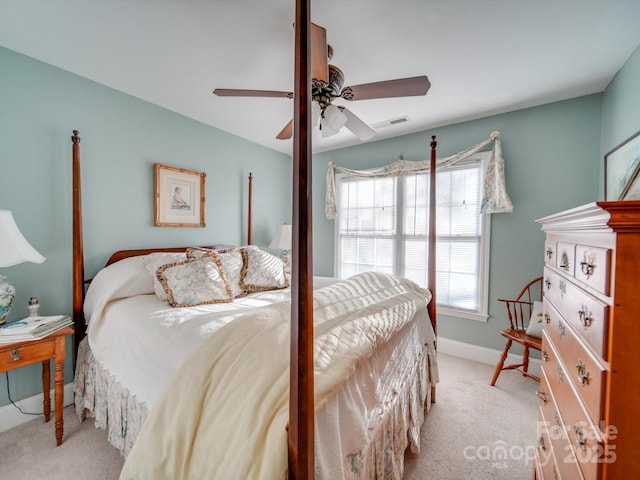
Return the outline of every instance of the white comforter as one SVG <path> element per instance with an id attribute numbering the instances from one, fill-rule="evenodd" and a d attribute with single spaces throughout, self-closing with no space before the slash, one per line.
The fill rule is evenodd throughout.
<path id="1" fill-rule="evenodd" d="M 281 479 L 286 475 L 289 371 L 289 302 L 282 302 L 244 314 L 208 338 L 188 356 L 149 415 L 121 473 L 121 479 L 191 479 L 196 478 Z M 416 312 L 425 308 L 430 298 L 429 292 L 403 278 L 369 272 L 314 292 L 315 364 L 314 368 L 316 408 L 320 407 L 354 370 L 359 362 L 369 357 L 379 345 L 385 342 L 413 318 Z"/>
<path id="2" fill-rule="evenodd" d="M 160 397 L 165 386 L 194 347 L 222 327 L 248 311 L 288 299 L 290 295 L 289 289 L 254 293 L 230 303 L 179 308 L 170 308 L 166 301 L 159 300 L 154 293 L 153 283 L 140 257 L 130 257 L 100 271 L 92 281 L 85 300 L 84 310 L 88 323 L 87 333 L 91 350 L 97 361 L 106 366 L 117 382 L 127 387 L 134 387 L 136 399 L 150 410 Z M 321 288 L 336 282 L 335 278 L 313 277 L 314 288 Z"/>

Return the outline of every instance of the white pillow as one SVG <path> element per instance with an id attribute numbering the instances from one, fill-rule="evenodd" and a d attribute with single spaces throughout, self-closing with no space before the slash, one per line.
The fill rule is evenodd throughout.
<path id="1" fill-rule="evenodd" d="M 153 280 L 154 291 L 159 300 L 167 301 L 167 295 L 160 281 L 157 277 L 157 272 L 158 268 L 164 265 L 172 263 L 178 263 L 187 259 L 186 252 L 154 252 L 143 257 L 144 264 L 149 274 Z"/>
<path id="2" fill-rule="evenodd" d="M 285 274 L 283 260 L 263 250 L 252 248 L 242 248 L 243 264 L 240 281 L 240 286 L 246 291 L 251 292 L 255 292 L 287 288 L 289 285 Z"/>
<path id="3" fill-rule="evenodd" d="M 105 305 L 112 300 L 139 295 L 154 293 L 153 281 L 146 268 L 142 256 L 136 256 L 123 259 L 104 268 L 97 273 L 89 285 L 86 295 L 83 308 L 87 324 L 94 315 L 99 314 Z"/>
<path id="4" fill-rule="evenodd" d="M 533 302 L 533 307 L 528 327 L 527 326 L 526 334 L 534 337 L 541 338 L 544 323 L 543 302 L 537 300 Z"/>
<path id="5" fill-rule="evenodd" d="M 168 264 L 158 267 L 157 276 L 167 295 L 167 302 L 173 307 L 182 307 L 216 303 L 224 303 L 232 301 L 231 291 L 220 267 L 220 260 L 213 256 L 207 255 L 200 258 L 194 258 L 173 264 Z"/>

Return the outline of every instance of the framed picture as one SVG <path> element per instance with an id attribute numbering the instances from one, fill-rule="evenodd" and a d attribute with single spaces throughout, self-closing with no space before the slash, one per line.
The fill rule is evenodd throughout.
<path id="1" fill-rule="evenodd" d="M 180 227 L 205 227 L 205 173 L 167 166 L 155 163 L 154 167 L 155 179 L 155 226 Z"/>
<path id="2" fill-rule="evenodd" d="M 640 185 L 638 175 L 640 168 L 640 130 L 605 155 L 604 190 L 604 195 L 605 201 L 614 201 L 623 200 L 640 199 Z"/>

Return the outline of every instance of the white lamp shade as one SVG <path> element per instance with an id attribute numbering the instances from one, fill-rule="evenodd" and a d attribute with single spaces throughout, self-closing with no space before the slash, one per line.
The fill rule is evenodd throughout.
<path id="1" fill-rule="evenodd" d="M 319 102 L 315 100 L 311 102 L 311 120 L 312 128 L 314 128 L 318 123 L 321 116 L 321 108 Z"/>
<path id="2" fill-rule="evenodd" d="M 6 210 L 0 210 L 0 267 L 10 267 L 25 262 L 41 263 L 45 261 L 45 257 L 35 250 L 24 237 L 18 228 L 10 211 Z"/>
<path id="3" fill-rule="evenodd" d="M 277 226 L 275 234 L 269 248 L 275 249 L 286 250 L 290 250 L 291 248 L 292 226 L 287 224 L 283 224 Z"/>
<path id="4" fill-rule="evenodd" d="M 330 105 L 325 108 L 323 117 L 321 120 L 322 137 L 329 137 L 338 133 L 341 128 L 345 125 L 347 118 L 345 114 L 335 105 Z"/>

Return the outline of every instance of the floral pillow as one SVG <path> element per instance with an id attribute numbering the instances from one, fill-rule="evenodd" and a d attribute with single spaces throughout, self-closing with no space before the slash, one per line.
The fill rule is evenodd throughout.
<path id="1" fill-rule="evenodd" d="M 243 257 L 240 249 L 236 248 L 228 248 L 220 250 L 215 250 L 199 247 L 187 248 L 187 258 L 201 258 L 207 256 L 212 256 L 219 259 L 222 271 L 223 271 L 231 291 L 233 298 L 239 298 L 247 295 L 247 293 L 240 284 L 240 277 L 243 265 Z"/>
<path id="2" fill-rule="evenodd" d="M 143 261 L 146 268 L 153 280 L 154 291 L 158 299 L 165 301 L 167 300 L 167 295 L 157 276 L 157 272 L 158 268 L 164 265 L 181 262 L 187 259 L 185 252 L 154 252 L 143 257 Z"/>
<path id="3" fill-rule="evenodd" d="M 284 270 L 284 265 L 281 259 L 265 251 L 255 248 L 242 248 L 243 266 L 240 278 L 240 285 L 245 291 L 254 292 L 287 288 L 289 285 Z"/>
<path id="4" fill-rule="evenodd" d="M 164 265 L 158 268 L 157 277 L 167 295 L 167 302 L 173 307 L 182 307 L 206 304 L 231 302 L 233 298 L 225 276 L 221 268 L 219 259 L 208 255 L 201 258 L 193 258 L 177 263 Z"/>

